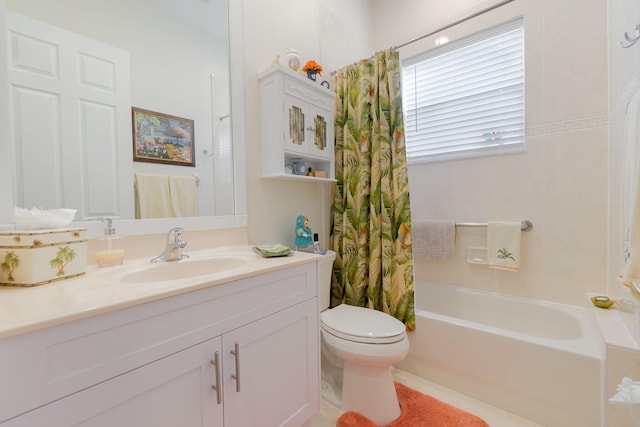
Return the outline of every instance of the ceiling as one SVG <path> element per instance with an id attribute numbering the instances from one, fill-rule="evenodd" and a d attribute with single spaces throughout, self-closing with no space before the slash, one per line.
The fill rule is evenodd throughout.
<path id="1" fill-rule="evenodd" d="M 189 24 L 218 38 L 228 39 L 228 23 L 227 0 L 148 0 L 152 3 L 174 15 L 178 19 L 188 22 Z"/>

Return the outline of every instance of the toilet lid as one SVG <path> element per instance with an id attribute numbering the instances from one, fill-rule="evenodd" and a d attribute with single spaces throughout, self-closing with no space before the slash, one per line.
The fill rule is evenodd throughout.
<path id="1" fill-rule="evenodd" d="M 324 331 L 340 338 L 352 341 L 364 343 L 375 343 L 380 344 L 397 342 L 403 339 L 406 335 L 405 325 L 400 321 L 389 315 L 380 311 L 353 306 L 347 304 L 343 304 L 332 309 L 326 310 L 321 313 L 321 326 Z"/>

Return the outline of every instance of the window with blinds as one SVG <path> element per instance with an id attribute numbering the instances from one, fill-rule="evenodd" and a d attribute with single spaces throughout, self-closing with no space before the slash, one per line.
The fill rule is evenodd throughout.
<path id="1" fill-rule="evenodd" d="M 524 104 L 524 36 L 522 18 L 426 52 L 403 62 L 403 101 L 407 154 L 409 161 L 425 161 L 463 157 L 500 152 L 523 150 L 525 141 Z"/>

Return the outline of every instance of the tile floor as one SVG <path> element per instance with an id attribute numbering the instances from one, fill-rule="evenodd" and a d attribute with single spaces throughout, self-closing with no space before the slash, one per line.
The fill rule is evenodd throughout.
<path id="1" fill-rule="evenodd" d="M 394 374 L 395 378 L 402 383 L 440 400 L 472 413 L 482 418 L 492 427 L 541 427 L 540 425 L 493 407 L 431 382 L 422 379 L 416 376 L 400 370 L 395 369 Z M 323 399 L 321 410 L 311 419 L 311 427 L 334 427 L 338 418 L 342 412 Z"/>

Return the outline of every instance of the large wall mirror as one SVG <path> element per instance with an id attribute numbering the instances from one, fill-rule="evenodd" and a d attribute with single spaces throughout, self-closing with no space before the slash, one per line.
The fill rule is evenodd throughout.
<path id="1" fill-rule="evenodd" d="M 9 102 L 9 140 L 0 140 L 0 152 L 10 156 L 11 177 L 10 194 L 0 205 L 0 224 L 11 223 L 11 206 L 78 209 L 77 222 L 90 221 L 100 216 L 114 216 L 138 233 L 162 231 L 169 222 L 163 218 L 136 220 L 136 176 L 190 177 L 195 181 L 196 213 L 176 220 L 186 227 L 203 228 L 245 224 L 245 209 L 241 50 L 241 27 L 241 14 L 237 2 L 222 0 L 0 0 L 0 8 L 3 4 L 8 36 L 6 60 Z M 131 107 L 158 113 L 158 117 L 178 117 L 192 121 L 193 163 L 135 161 Z M 167 125 L 157 121 L 156 138 L 146 142 L 150 145 L 184 148 L 185 140 L 168 133 L 160 134 Z M 65 67 L 75 67 L 81 84 L 77 88 L 67 82 L 57 82 L 57 76 L 65 74 Z M 67 44 L 78 46 L 74 57 L 55 54 Z"/>

